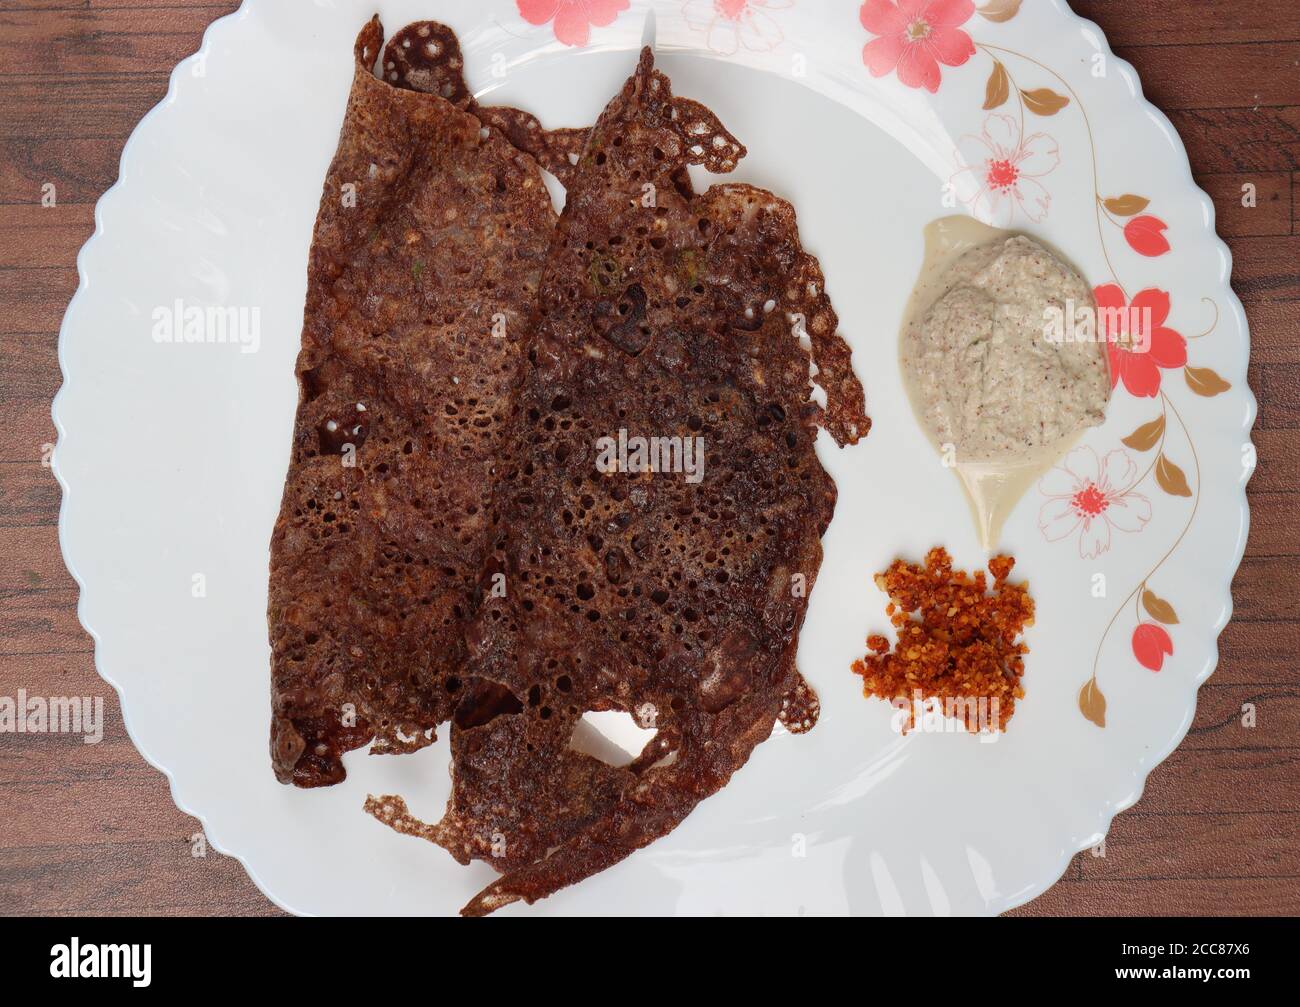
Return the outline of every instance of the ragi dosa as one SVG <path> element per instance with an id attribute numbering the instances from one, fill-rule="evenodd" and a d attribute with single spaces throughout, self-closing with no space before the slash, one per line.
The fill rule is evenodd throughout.
<path id="1" fill-rule="evenodd" d="M 336 154 L 328 170 L 311 247 L 302 342 L 296 370 L 300 393 L 283 501 L 271 544 L 269 623 L 272 652 L 272 763 L 278 780 L 306 787 L 334 784 L 345 777 L 341 754 L 373 740 L 372 753 L 407 752 L 427 745 L 467 691 L 463 621 L 470 616 L 488 542 L 494 468 L 525 352 L 527 326 L 556 217 L 537 161 L 479 115 L 456 62 L 439 62 L 437 86 L 419 91 L 416 79 L 382 80 L 373 72 L 384 38 L 377 17 L 365 26 L 356 42 L 354 78 Z M 451 33 L 431 21 L 410 25 L 395 40 L 400 51 L 437 45 Z M 540 151 L 553 144 L 535 123 L 526 133 Z M 497 111 L 505 122 L 523 121 L 524 113 Z"/>
<path id="2" fill-rule="evenodd" d="M 431 839 L 464 863 L 480 858 L 503 873 L 462 910 L 477 916 L 518 900 L 532 902 L 604 869 L 675 828 L 700 801 L 722 788 L 779 720 L 795 732 L 816 721 L 818 700 L 794 666 L 798 635 L 822 557 L 820 539 L 831 519 L 837 491 L 813 451 L 819 426 L 843 446 L 866 435 L 870 423 L 818 262 L 802 248 L 791 204 L 751 185 L 718 185 L 696 196 L 686 176 L 688 165 L 730 172 L 745 151 L 706 107 L 674 95 L 647 49 L 634 76 L 604 111 L 578 161 L 542 275 L 529 367 L 501 451 L 497 490 L 489 511 L 495 549 L 483 573 L 504 589 L 486 592 L 468 630 L 466 682 L 452 719 L 453 790 L 444 818 L 431 826 L 412 817 L 400 796 L 372 797 L 366 809 L 397 830 Z M 657 733 L 630 765 L 618 766 L 574 748 L 574 732 L 587 711 L 621 711 Z M 819 406 L 810 370 L 826 395 Z"/>

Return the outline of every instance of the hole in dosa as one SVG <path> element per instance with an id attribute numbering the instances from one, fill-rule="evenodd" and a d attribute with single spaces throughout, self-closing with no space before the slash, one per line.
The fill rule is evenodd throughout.
<path id="1" fill-rule="evenodd" d="M 630 714 L 619 711 L 589 711 L 576 723 L 569 744 L 570 748 L 598 759 L 613 767 L 622 767 L 631 764 L 657 732 L 653 729 L 644 729 L 638 726 Z"/>

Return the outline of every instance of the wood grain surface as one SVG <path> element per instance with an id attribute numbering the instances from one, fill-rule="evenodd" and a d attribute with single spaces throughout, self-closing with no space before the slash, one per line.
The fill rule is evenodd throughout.
<path id="1" fill-rule="evenodd" d="M 164 96 L 171 67 L 198 47 L 204 27 L 237 3 L 183 4 L 166 0 L 2 0 L 0 15 L 0 695 L 103 695 L 106 724 L 103 743 L 85 746 L 78 736 L 0 734 L 0 914 L 267 914 L 276 912 L 232 858 L 190 855 L 198 823 L 175 809 L 165 778 L 142 759 L 124 732 L 116 697 L 94 672 L 92 642 L 76 620 L 77 587 L 62 564 L 56 529 L 61 494 L 41 455 L 55 438 L 48 407 L 59 384 L 57 329 L 77 282 L 74 256 L 93 229 L 93 204 L 115 179 L 122 145 L 143 114 Z M 1018 914 L 1297 914 L 1300 910 L 1300 597 L 1294 582 L 1300 539 L 1300 24 L 1295 0 L 1074 0 L 1075 10 L 1099 23 L 1118 53 L 1138 67 L 1147 95 L 1169 115 L 1185 141 L 1196 180 L 1215 200 L 1219 230 L 1234 252 L 1234 282 L 1253 329 L 1250 382 L 1259 400 L 1258 469 L 1250 485 L 1252 527 L 1246 556 L 1234 583 L 1236 615 L 1222 636 L 1220 667 L 1201 691 L 1195 724 L 1181 747 L 1151 775 L 1142 802 L 1114 820 L 1103 858 L 1086 851 L 1074 859 L 1061 882 Z M 40 207 L 41 186 L 58 185 L 58 208 Z M 1258 725 L 1243 728 L 1239 711 L 1246 702 L 1257 704 Z M 1257 186 L 1258 206 L 1241 206 L 1242 184 Z"/>

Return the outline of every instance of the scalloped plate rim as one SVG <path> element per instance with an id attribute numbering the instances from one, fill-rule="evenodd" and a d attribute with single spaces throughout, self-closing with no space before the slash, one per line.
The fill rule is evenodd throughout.
<path id="1" fill-rule="evenodd" d="M 1105 827 L 1062 856 L 1052 876 L 1040 884 L 991 903 L 992 914 L 1009 911 L 1037 898 L 1060 881 L 1073 857 L 1102 840 L 1115 816 L 1141 800 L 1149 774 L 1178 748 L 1194 721 L 1199 687 L 1212 675 L 1219 661 L 1218 639 L 1233 614 L 1232 582 L 1243 558 L 1251 523 L 1246 488 L 1253 471 L 1252 467 L 1238 483 L 1241 519 L 1236 547 L 1221 590 L 1221 605 L 1209 652 L 1189 694 L 1181 725 L 1155 750 L 1158 754 L 1139 761 L 1129 775 L 1129 792 L 1101 809 Z M 178 809 L 200 821 L 209 847 L 237 860 L 260 891 L 279 908 L 297 915 L 309 915 L 280 897 L 254 867 L 248 854 L 222 842 L 219 824 L 183 796 L 173 770 L 151 754 L 132 718 L 130 701 L 101 659 L 102 635 L 83 614 L 88 589 L 66 545 L 72 510 L 72 486 L 60 466 L 57 445 L 50 466 L 61 489 L 58 535 L 64 561 L 79 590 L 77 618 L 95 644 L 95 672 L 117 692 L 127 735 L 145 760 L 167 778 L 171 796 Z M 105 233 L 104 210 L 123 186 L 121 171 L 141 135 L 149 130 L 161 110 L 176 103 L 177 76 L 211 51 L 214 37 L 231 29 L 263 0 L 243 0 L 238 8 L 208 24 L 198 50 L 177 63 L 169 76 L 167 93 L 134 126 L 119 159 L 119 176 L 95 203 L 95 229 L 76 255 L 78 286 L 69 303 L 59 335 L 58 353 L 62 382 L 52 401 L 51 414 L 61 444 L 67 436 L 60 408 L 74 391 L 75 373 L 69 373 L 64 334 L 67 316 L 88 288 L 83 257 Z M 1105 55 L 1119 68 L 1137 103 L 1166 137 L 1185 170 L 1187 183 L 1197 194 L 1205 219 L 1204 236 L 1212 240 L 1221 262 L 1219 295 L 1239 325 L 1248 361 L 1250 348 L 1250 330 L 1244 307 L 1231 285 L 1232 252 L 1216 231 L 1214 202 L 1194 181 L 1184 142 L 1165 113 L 1146 99 L 1136 68 L 1114 53 L 1103 31 L 1096 23 L 1075 13 L 1064 0 L 1049 0 L 1056 9 L 1097 38 Z M 1248 442 L 1258 412 L 1257 399 L 1244 381 L 1236 391 L 1245 396 L 1246 411 L 1241 430 Z"/>

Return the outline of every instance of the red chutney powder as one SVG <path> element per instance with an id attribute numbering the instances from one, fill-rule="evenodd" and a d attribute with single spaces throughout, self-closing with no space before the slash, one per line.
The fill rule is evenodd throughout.
<path id="1" fill-rule="evenodd" d="M 926 555 L 923 567 L 896 560 L 874 582 L 892 599 L 885 610 L 899 637 L 892 651 L 886 637 L 875 633 L 867 638 L 868 655 L 852 664 L 852 671 L 862 677 L 864 695 L 906 703 L 908 714 L 903 733 L 914 728 L 916 695 L 927 705 L 934 699 L 973 732 L 982 728 L 1003 731 L 1024 691 L 1021 683 L 1027 646 L 1017 638 L 1033 622 L 1035 607 L 1026 585 L 1006 582 L 1015 562 L 1010 556 L 996 556 L 987 563 L 994 580 L 991 592 L 983 570 L 972 575 L 952 569 L 952 559 L 945 549 L 937 546 Z M 996 709 L 996 726 L 987 712 Z M 982 699 L 985 714 L 977 714 Z"/>

